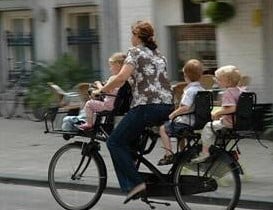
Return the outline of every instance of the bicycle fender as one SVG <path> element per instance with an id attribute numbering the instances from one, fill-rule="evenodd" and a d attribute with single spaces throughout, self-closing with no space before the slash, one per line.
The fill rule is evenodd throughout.
<path id="1" fill-rule="evenodd" d="M 239 171 L 237 172 L 240 174 L 244 174 L 243 171 L 242 167 L 241 166 L 237 160 L 231 152 L 228 152 L 223 150 L 218 154 L 219 156 L 217 158 L 222 161 L 227 163 L 228 164 L 232 166 L 233 170 Z"/>
<path id="2" fill-rule="evenodd" d="M 91 153 L 98 161 L 98 167 L 102 168 L 101 169 L 100 179 L 104 179 L 104 184 L 103 188 L 104 190 L 107 184 L 107 170 L 106 165 L 102 157 L 99 152 L 100 147 L 99 143 L 93 142 L 95 143 L 89 143 L 77 141 L 72 144 L 75 144 L 79 145 L 83 148 L 82 150 L 82 154 L 87 156 L 91 156 Z"/>
<path id="3" fill-rule="evenodd" d="M 99 168 L 100 166 L 102 170 L 102 173 L 100 179 L 105 179 L 105 183 L 104 188 L 104 190 L 107 184 L 107 176 L 108 178 L 107 174 L 107 170 L 106 165 L 102 157 L 98 151 L 95 155 L 96 155 L 99 161 L 99 166 L 100 164 Z"/>

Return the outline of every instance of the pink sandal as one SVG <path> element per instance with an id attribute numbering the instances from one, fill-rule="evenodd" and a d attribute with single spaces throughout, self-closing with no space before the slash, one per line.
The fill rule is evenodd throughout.
<path id="1" fill-rule="evenodd" d="M 92 128 L 92 126 L 86 123 L 79 125 L 78 129 L 79 127 L 79 129 L 85 131 L 93 129 Z"/>

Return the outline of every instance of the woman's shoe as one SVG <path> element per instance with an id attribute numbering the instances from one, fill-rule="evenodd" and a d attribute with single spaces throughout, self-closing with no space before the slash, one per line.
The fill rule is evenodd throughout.
<path id="1" fill-rule="evenodd" d="M 130 200 L 139 198 L 140 197 L 142 193 L 144 193 L 146 189 L 146 184 L 144 183 L 142 183 L 138 185 L 133 188 L 128 194 L 126 198 L 123 203 L 125 204 L 129 202 Z"/>
<path id="2" fill-rule="evenodd" d="M 171 164 L 173 163 L 173 155 L 163 155 L 165 156 L 161 159 L 159 161 L 157 165 L 159 166 Z"/>

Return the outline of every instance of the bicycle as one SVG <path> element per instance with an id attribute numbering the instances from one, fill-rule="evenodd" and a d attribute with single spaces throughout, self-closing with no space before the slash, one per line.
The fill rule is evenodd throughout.
<path id="1" fill-rule="evenodd" d="M 196 131 L 203 127 L 204 123 L 210 121 L 210 112 L 212 108 L 212 93 L 208 91 L 203 91 L 198 93 L 195 99 L 195 109 L 194 113 L 196 122 L 194 127 L 189 127 L 185 132 L 176 135 L 177 139 L 186 139 L 186 143 L 183 148 L 175 153 L 173 164 L 167 173 L 162 172 L 148 160 L 144 156 L 150 153 L 154 148 L 159 136 L 151 127 L 147 127 L 140 137 L 137 145 L 134 145 L 132 151 L 136 161 L 136 166 L 144 178 L 147 186 L 146 194 L 141 196 L 141 200 L 148 205 L 152 209 L 156 208 L 153 204 L 171 205 L 167 202 L 152 201 L 149 197 L 171 196 L 175 197 L 181 209 L 192 209 L 190 204 L 196 202 L 215 203 L 216 199 L 220 202 L 219 209 L 234 209 L 237 205 L 239 201 L 241 190 L 241 186 L 240 175 L 243 171 L 238 161 L 238 148 L 237 143 L 242 139 L 254 134 L 250 127 L 240 130 L 238 127 L 242 121 L 249 120 L 252 114 L 255 100 L 253 95 L 243 95 L 239 100 L 234 129 L 219 131 L 215 145 L 211 149 L 211 156 L 204 163 L 192 163 L 191 159 L 197 156 L 201 149 L 199 143 L 201 135 Z M 48 179 L 51 192 L 55 200 L 64 208 L 70 210 L 80 210 L 92 208 L 99 200 L 107 184 L 107 170 L 103 158 L 100 153 L 100 142 L 106 141 L 113 126 L 113 112 L 104 112 L 99 114 L 95 123 L 93 131 L 87 133 L 82 131 L 76 132 L 66 132 L 55 130 L 49 130 L 48 124 L 45 120 L 46 129 L 46 133 L 62 134 L 70 138 L 76 136 L 88 137 L 90 142 L 79 141 L 75 141 L 60 148 L 51 159 L 48 171 Z M 146 171 L 140 170 L 140 164 L 146 167 Z M 242 115 L 241 106 L 243 106 L 244 111 Z M 249 111 L 245 115 L 245 108 Z"/>
<path id="2" fill-rule="evenodd" d="M 45 111 L 44 107 L 36 106 L 28 101 L 25 96 L 26 96 L 28 90 L 28 86 L 33 72 L 37 67 L 44 67 L 44 64 L 38 62 L 30 61 L 26 61 L 22 62 L 16 62 L 14 69 L 9 71 L 8 82 L 7 87 L 6 85 L 5 91 L 2 95 L 3 106 L 2 110 L 2 114 L 5 118 L 9 119 L 15 116 L 17 111 L 19 110 L 20 105 L 22 105 L 23 112 L 25 116 L 29 119 L 33 121 L 42 121 Z"/>

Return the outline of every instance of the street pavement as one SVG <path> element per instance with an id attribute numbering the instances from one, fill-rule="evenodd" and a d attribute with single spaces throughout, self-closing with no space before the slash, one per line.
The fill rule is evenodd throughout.
<path id="1" fill-rule="evenodd" d="M 19 118 L 11 119 L 0 118 L 0 182 L 6 183 L 11 182 L 23 183 L 37 185 L 42 183 L 47 184 L 47 173 L 50 160 L 54 153 L 62 146 L 68 142 L 64 140 L 61 135 L 54 134 L 44 134 L 44 124 L 41 122 L 33 122 Z M 263 203 L 265 207 L 259 209 L 273 209 L 273 141 L 265 140 L 261 141 L 268 146 L 268 149 L 262 147 L 256 140 L 250 139 L 243 139 L 239 144 L 241 152 L 240 162 L 246 174 L 242 176 L 242 191 L 240 199 L 242 201 L 251 203 Z M 109 153 L 104 143 L 101 144 L 101 153 L 105 161 L 108 172 L 108 181 L 107 185 L 108 189 L 119 189 L 118 184 Z M 161 158 L 164 152 L 159 141 L 155 149 L 147 158 L 155 164 Z M 161 170 L 168 170 L 168 166 L 164 166 Z M 75 138 L 70 140 L 72 142 Z M 87 139 L 81 138 L 85 141 Z"/>

